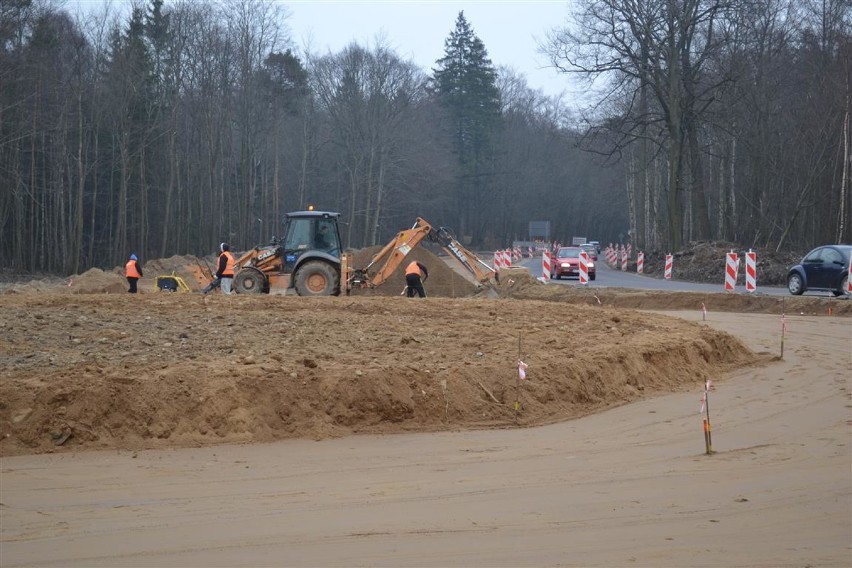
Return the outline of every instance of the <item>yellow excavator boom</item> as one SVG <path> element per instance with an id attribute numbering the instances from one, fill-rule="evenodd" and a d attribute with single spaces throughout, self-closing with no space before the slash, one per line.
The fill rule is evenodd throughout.
<path id="1" fill-rule="evenodd" d="M 454 258 L 473 274 L 480 284 L 492 286 L 498 275 L 494 269 L 482 261 L 458 242 L 447 229 L 441 227 L 436 229 L 427 221 L 418 217 L 415 224 L 409 229 L 401 231 L 372 258 L 368 266 L 362 269 L 352 269 L 351 264 L 351 257 L 345 254 L 342 260 L 342 270 L 347 294 L 353 288 L 374 288 L 385 282 L 399 267 L 410 252 L 426 238 L 438 244 L 449 255 Z"/>

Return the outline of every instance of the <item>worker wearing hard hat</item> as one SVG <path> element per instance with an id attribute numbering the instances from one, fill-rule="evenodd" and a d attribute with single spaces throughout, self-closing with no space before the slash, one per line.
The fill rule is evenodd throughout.
<path id="1" fill-rule="evenodd" d="M 137 283 L 143 274 L 141 269 L 138 264 L 138 258 L 135 254 L 131 254 L 128 261 L 125 266 L 125 275 L 129 285 L 128 293 L 137 293 Z"/>
<path id="2" fill-rule="evenodd" d="M 202 291 L 203 294 L 207 294 L 217 287 L 221 287 L 222 293 L 231 295 L 231 286 L 235 272 L 235 260 L 230 251 L 230 246 L 223 242 L 219 246 L 220 253 L 217 262 L 216 278 L 206 287 Z"/>
<path id="3" fill-rule="evenodd" d="M 407 288 L 407 296 L 413 298 L 416 292 L 421 299 L 427 296 L 421 280 L 428 278 L 428 272 L 426 266 L 421 263 L 413 260 L 406 268 L 405 272 Z"/>

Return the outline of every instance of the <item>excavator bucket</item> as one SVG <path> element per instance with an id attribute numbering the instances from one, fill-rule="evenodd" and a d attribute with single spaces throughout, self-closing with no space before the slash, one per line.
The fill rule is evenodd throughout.
<path id="1" fill-rule="evenodd" d="M 180 270 L 180 274 L 190 289 L 201 289 L 208 285 L 215 277 L 211 269 L 207 266 L 205 262 L 195 259 L 194 263 L 188 263 L 182 266 Z"/>

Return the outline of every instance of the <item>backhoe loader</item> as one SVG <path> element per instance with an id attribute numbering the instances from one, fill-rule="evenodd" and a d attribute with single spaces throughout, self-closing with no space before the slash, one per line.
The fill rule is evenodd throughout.
<path id="1" fill-rule="evenodd" d="M 273 237 L 268 244 L 256 246 L 235 261 L 234 289 L 239 293 L 268 293 L 274 290 L 288 291 L 293 289 L 299 296 L 321 296 L 347 294 L 357 288 L 375 288 L 387 280 L 402 263 L 409 252 L 425 239 L 435 242 L 474 276 L 479 284 L 492 287 L 497 273 L 464 247 L 443 227 L 437 229 L 419 217 L 412 228 L 400 232 L 374 256 L 368 266 L 361 268 L 352 268 L 352 255 L 342 251 L 338 225 L 339 213 L 320 211 L 300 211 L 288 213 L 285 217 L 284 238 Z"/>

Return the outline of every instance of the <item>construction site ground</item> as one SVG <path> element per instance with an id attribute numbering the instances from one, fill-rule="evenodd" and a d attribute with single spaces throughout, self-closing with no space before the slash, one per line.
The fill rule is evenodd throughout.
<path id="1" fill-rule="evenodd" d="M 852 302 L 840 299 L 829 317 L 824 297 L 786 298 L 787 351 L 781 359 L 781 298 L 600 289 L 593 294 L 574 286 L 543 285 L 519 269 L 502 278 L 496 295 L 483 293 L 428 251 L 419 252 L 430 267 L 429 299 L 401 297 L 402 279 L 365 295 L 316 298 L 154 292 L 153 276 L 178 270 L 185 256 L 147 263 L 140 294 L 130 295 L 119 272 L 90 271 L 72 278 L 5 283 L 0 301 L 5 316 L 0 324 L 0 438 L 4 565 L 144 565 L 187 564 L 232 565 L 247 554 L 268 565 L 272 549 L 288 565 L 621 565 L 842 566 L 852 558 L 850 349 Z M 283 521 L 264 497 L 165 511 L 164 503 L 118 497 L 140 483 L 154 496 L 179 483 L 181 502 L 205 503 L 225 475 L 278 480 L 260 491 L 296 516 Z M 704 458 L 699 400 L 707 378 L 717 383 L 717 456 Z M 117 510 L 92 503 L 71 514 L 95 490 L 91 483 L 111 485 Z M 156 540 L 207 515 L 223 519 L 213 526 L 184 529 L 189 538 Z M 103 549 L 115 520 L 132 531 L 122 535 L 129 548 Z M 244 521 L 270 515 L 279 520 L 269 529 Z M 391 476 L 373 480 L 371 460 Z M 748 526 L 771 524 L 743 542 Z M 526 364 L 526 380 L 519 379 L 518 360 Z M 700 548 L 722 556 L 695 557 Z M 338 476 L 315 468 L 339 468 Z M 432 498 L 451 511 L 431 507 Z M 59 538 L 60 547 L 42 546 Z"/>
<path id="2" fill-rule="evenodd" d="M 522 269 L 505 270 L 495 290 L 476 287 L 455 264 L 421 246 L 409 255 L 430 267 L 427 299 L 404 298 L 404 276 L 396 274 L 378 289 L 353 291 L 351 296 L 308 298 L 291 295 L 202 295 L 197 292 L 206 282 L 193 268 L 210 260 L 181 256 L 147 262 L 137 295 L 127 294 L 120 268 L 107 272 L 96 269 L 65 279 L 39 279 L 3 285 L 0 345 L 4 371 L 0 391 L 0 455 L 86 449 L 132 449 L 300 438 L 321 439 L 355 434 L 539 425 L 575 418 L 656 393 L 689 389 L 732 368 L 768 362 L 769 355 L 748 350 L 740 339 L 677 319 L 635 310 L 677 310 L 786 314 L 852 316 L 852 300 L 739 294 L 677 293 L 542 284 Z M 157 292 L 155 278 L 165 274 L 182 275 L 194 293 Z M 377 249 L 355 251 L 355 265 L 366 265 Z M 530 380 L 518 381 L 517 360 L 529 365 Z"/>

